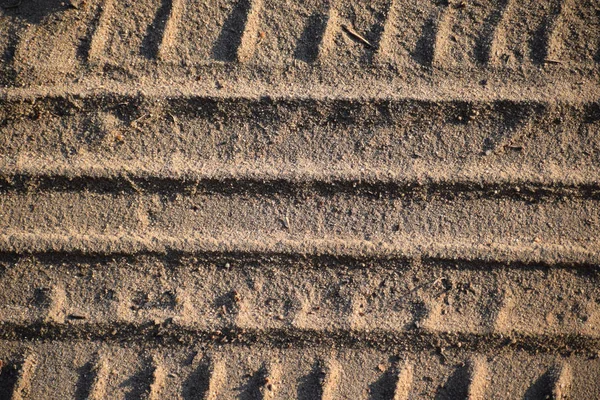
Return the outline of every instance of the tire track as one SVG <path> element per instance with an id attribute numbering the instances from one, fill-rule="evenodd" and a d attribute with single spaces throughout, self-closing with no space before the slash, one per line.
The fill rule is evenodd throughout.
<path id="1" fill-rule="evenodd" d="M 241 0 L 236 3 L 224 24 L 219 37 L 216 42 L 213 48 L 213 54 L 216 60 L 230 62 L 247 62 L 253 54 L 258 37 L 258 29 L 260 22 L 262 4 L 262 0 Z"/>
<path id="2" fill-rule="evenodd" d="M 315 196 L 310 193 L 291 197 L 285 194 L 262 195 L 194 193 L 163 198 L 158 195 L 144 193 L 134 185 L 135 194 L 96 194 L 81 192 L 58 192 L 8 193 L 0 197 L 3 213 L 1 244 L 2 251 L 19 251 L 30 244 L 32 252 L 59 251 L 63 247 L 77 252 L 89 245 L 87 252 L 128 252 L 173 250 L 178 251 L 207 251 L 221 245 L 230 250 L 271 251 L 278 249 L 311 253 L 315 251 L 338 251 L 350 254 L 396 254 L 410 257 L 420 254 L 427 257 L 453 258 L 456 252 L 464 251 L 464 258 L 497 257 L 502 261 L 557 263 L 595 263 L 598 227 L 594 222 L 599 218 L 597 200 L 564 198 L 557 202 L 525 202 L 506 199 L 457 197 L 450 201 L 442 197 L 394 198 L 337 193 Z M 38 203 L 46 204 L 44 208 L 35 208 Z M 69 226 L 69 233 L 64 231 L 63 226 Z"/>
<path id="3" fill-rule="evenodd" d="M 19 372 L 18 377 L 15 384 L 11 399 L 16 400 L 24 400 L 30 398 L 30 394 L 32 389 L 33 380 L 36 370 L 38 362 L 36 356 L 33 354 L 28 354 L 24 359 Z"/>
<path id="4" fill-rule="evenodd" d="M 279 364 L 281 376 L 270 388 L 273 362 L 260 348 L 228 345 L 215 349 L 202 350 L 199 346 L 157 347 L 155 358 L 170 353 L 178 364 L 164 364 L 165 384 L 163 395 L 184 399 L 213 398 L 268 398 L 272 393 L 286 397 L 311 398 L 358 396 L 366 391 L 371 398 L 398 399 L 405 395 L 410 398 L 418 394 L 444 397 L 461 394 L 466 398 L 476 398 L 471 389 L 473 385 L 473 369 L 485 362 L 488 373 L 486 383 L 490 392 L 498 393 L 501 399 L 529 396 L 539 397 L 589 394 L 586 383 L 598 368 L 598 362 L 581 356 L 557 358 L 553 355 L 535 357 L 522 353 L 510 352 L 491 358 L 485 353 L 456 354 L 448 348 L 443 359 L 436 353 L 403 351 L 401 358 L 386 352 L 344 349 L 331 351 L 318 348 L 288 348 L 270 352 L 277 360 L 295 360 L 301 352 L 305 355 L 305 360 L 298 364 L 286 361 Z M 130 393 L 144 394 L 154 379 L 151 372 L 154 361 L 135 350 L 127 349 L 117 344 L 105 346 L 104 351 L 110 356 L 119 353 L 129 364 L 114 362 L 110 366 L 114 373 L 105 390 L 107 396 L 122 397 Z M 85 372 L 70 372 L 89 359 L 86 353 L 93 352 L 94 346 L 88 343 L 60 351 L 62 345 L 55 343 L 37 343 L 34 349 L 47 355 L 38 364 L 43 371 L 52 363 L 58 363 L 62 368 L 48 371 L 49 379 L 64 381 L 66 385 L 52 387 L 46 394 L 61 397 L 73 396 L 66 387 Z M 509 374 L 514 383 L 508 390 L 500 372 L 508 360 L 524 371 Z M 403 393 L 397 390 L 398 382 L 394 377 L 397 371 L 411 371 L 407 390 Z M 18 358 L 23 349 L 14 346 L 10 354 L 3 352 L 3 357 Z M 33 396 L 43 393 L 43 387 L 34 381 L 31 392 Z M 326 386 L 331 381 L 333 364 L 337 372 L 337 386 Z M 215 359 L 222 360 L 222 369 L 207 368 Z M 219 386 L 212 391 L 202 382 L 213 382 L 219 380 Z M 238 363 L 243 365 L 241 372 L 227 366 Z M 359 374 L 354 369 L 355 365 L 363 365 Z M 435 369 L 427 368 L 424 364 L 433 364 Z M 190 357 L 194 358 L 191 363 L 184 361 Z M 87 388 L 86 384 L 79 382 L 80 387 Z M 556 390 L 561 386 L 569 391 Z M 70 369 L 63 368 L 72 363 Z"/>
<path id="5" fill-rule="evenodd" d="M 484 245 L 443 238 L 446 244 L 415 245 L 414 238 L 396 236 L 393 243 L 378 240 L 326 239 L 316 239 L 302 240 L 257 238 L 255 234 L 239 240 L 215 237 L 210 238 L 194 236 L 186 237 L 143 235 L 105 235 L 88 233 L 84 235 L 62 235 L 58 233 L 12 233 L 0 235 L 0 253 L 11 255 L 46 254 L 68 254 L 93 256 L 100 255 L 129 255 L 173 253 L 180 254 L 198 254 L 214 252 L 291 255 L 295 253 L 305 256 L 324 254 L 343 257 L 394 258 L 407 259 L 421 257 L 425 259 L 466 262 L 489 261 L 493 263 L 538 264 L 554 267 L 565 266 L 576 268 L 594 267 L 599 263 L 596 250 L 597 242 L 587 243 L 588 247 L 580 245 L 547 245 L 541 244 L 522 246 L 512 246 L 499 243 Z M 284 222 L 278 223 L 285 228 Z"/>
<path id="6" fill-rule="evenodd" d="M 470 400 L 481 400 L 487 398 L 487 395 L 489 383 L 487 381 L 489 380 L 487 362 L 479 358 L 473 358 L 468 364 L 468 372 L 469 376 L 468 393 L 467 398 Z"/>
<path id="7" fill-rule="evenodd" d="M 166 60 L 170 59 L 172 55 L 174 42 L 178 41 L 179 30 L 179 26 L 182 22 L 182 16 L 185 12 L 184 7 L 184 2 L 181 0 L 171 0 L 167 17 L 165 21 L 161 39 L 157 52 L 157 58 L 161 60 Z"/>
<path id="8" fill-rule="evenodd" d="M 89 39 L 89 47 L 87 50 L 87 56 L 86 58 L 88 63 L 93 66 L 99 64 L 104 57 L 106 42 L 107 38 L 110 33 L 110 21 L 114 13 L 114 0 L 104 0 L 99 7 L 95 23 Z"/>
<path id="9" fill-rule="evenodd" d="M 109 377 L 108 378 L 109 370 L 109 362 L 104 355 L 98 354 L 93 362 L 93 365 L 91 370 L 92 378 L 89 385 L 89 389 L 86 396 L 87 400 L 101 400 L 106 398 L 106 389 Z M 88 385 L 86 381 L 86 389 Z"/>
<path id="10" fill-rule="evenodd" d="M 58 82 L 73 82 L 82 76 L 96 78 L 106 73 L 115 76 L 139 77 L 140 73 L 148 77 L 163 73 L 188 77 L 190 71 L 197 67 L 219 70 L 224 62 L 242 70 L 242 74 L 249 74 L 246 65 L 268 69 L 275 66 L 297 67 L 296 60 L 308 61 L 320 71 L 330 71 L 338 77 L 348 75 L 337 67 L 362 66 L 349 75 L 360 75 L 366 65 L 376 71 L 374 78 L 392 66 L 411 76 L 419 77 L 424 66 L 430 74 L 436 71 L 469 70 L 488 71 L 488 66 L 510 68 L 517 73 L 522 69 L 535 70 L 538 66 L 573 65 L 581 67 L 577 74 L 593 77 L 598 68 L 595 3 L 591 1 L 575 6 L 554 1 L 498 4 L 488 0 L 474 4 L 460 1 L 416 5 L 405 1 L 380 1 L 367 8 L 358 0 L 325 7 L 318 2 L 290 6 L 285 12 L 269 4 L 264 9 L 259 2 L 243 1 L 211 7 L 201 4 L 184 5 L 177 1 L 144 0 L 126 7 L 109 1 L 94 1 L 80 5 L 48 6 L 23 5 L 6 9 L 1 17 L 9 32 L 22 30 L 24 20 L 32 25 L 22 45 L 8 43 L 1 52 L 16 54 L 17 67 L 12 77 L 7 78 L 10 85 L 37 85 Z M 342 24 L 361 28 L 374 49 L 365 49 L 350 40 L 343 40 Z M 523 16 L 528 16 L 531 24 L 523 24 Z M 562 56 L 556 60 L 554 55 L 558 50 Z M 298 31 L 300 25 L 305 27 L 304 34 Z M 60 46 L 42 45 L 59 42 Z M 564 18 L 570 18 L 571 23 L 563 23 Z M 27 63 L 30 58 L 41 62 Z M 528 38 L 520 44 L 517 38 Z M 279 22 L 289 29 L 280 29 Z M 80 43 L 82 32 L 86 38 Z"/>
<path id="11" fill-rule="evenodd" d="M 443 1 L 412 3 L 404 0 L 280 2 L 269 0 L 194 2 L 167 0 L 61 2 L 32 0 L 0 8 L 0 55 L 3 61 L 0 94 L 0 398 L 338 399 L 483 398 L 596 398 L 600 373 L 600 189 L 598 160 L 600 141 L 598 6 L 593 0 Z"/>
<path id="12" fill-rule="evenodd" d="M 565 184 L 559 180 L 555 183 L 547 185 L 529 181 L 510 181 L 490 180 L 490 182 L 431 179 L 431 183 L 425 183 L 421 180 L 375 180 L 386 174 L 382 172 L 374 172 L 372 180 L 367 177 L 353 177 L 350 173 L 343 179 L 338 180 L 330 174 L 324 175 L 322 180 L 301 174 L 295 179 L 276 178 L 266 175 L 261 176 L 259 172 L 238 177 L 192 177 L 187 173 L 185 178 L 169 177 L 148 177 L 119 174 L 103 176 L 91 175 L 76 176 L 83 171 L 76 170 L 64 175 L 18 174 L 3 173 L 0 179 L 0 192 L 57 192 L 76 193 L 82 191 L 101 194 L 120 194 L 124 193 L 137 194 L 204 194 L 270 196 L 281 194 L 288 196 L 310 195 L 319 196 L 333 196 L 337 194 L 346 194 L 358 197 L 419 199 L 426 198 L 442 198 L 450 200 L 466 199 L 471 200 L 495 198 L 531 202 L 555 201 L 568 198 L 573 199 L 600 200 L 600 185 L 595 183 Z"/>
<path id="13" fill-rule="evenodd" d="M 223 360 L 215 357 L 213 357 L 207 370 L 208 378 L 208 383 L 206 391 L 203 397 L 207 400 L 215 400 L 219 398 L 219 394 L 227 378 L 227 368 Z"/>
<path id="14" fill-rule="evenodd" d="M 152 364 L 152 377 L 147 396 L 144 396 L 149 400 L 155 400 L 163 398 L 161 394 L 164 390 L 166 374 L 163 367 L 160 362 L 160 361 L 153 357 Z"/>
<path id="15" fill-rule="evenodd" d="M 564 364 L 555 367 L 552 372 L 552 376 L 553 380 L 552 385 L 552 397 L 555 399 L 567 399 L 571 398 L 571 387 L 573 378 L 571 368 L 568 363 L 562 363 Z"/>
<path id="16" fill-rule="evenodd" d="M 413 351 L 435 350 L 440 348 L 467 351 L 485 352 L 504 351 L 524 351 L 533 355 L 546 353 L 557 354 L 594 356 L 600 348 L 599 339 L 573 335 L 563 336 L 538 335 L 530 336 L 514 334 L 508 338 L 503 335 L 484 335 L 449 332 L 443 333 L 420 330 L 392 334 L 383 331 L 373 330 L 367 333 L 338 330 L 317 331 L 296 329 L 292 330 L 255 330 L 232 328 L 224 328 L 217 331 L 201 331 L 182 328 L 176 325 L 164 326 L 140 326 L 129 324 L 91 325 L 82 324 L 72 325 L 39 324 L 26 326 L 4 323 L 4 329 L 0 334 L 0 340 L 25 342 L 29 339 L 40 341 L 69 343 L 82 340 L 99 341 L 108 344 L 120 344 L 144 343 L 152 347 L 199 344 L 214 345 L 267 346 L 275 348 L 325 346 L 330 348 L 369 349 L 384 351 L 404 350 Z M 325 376 L 330 375 L 334 381 L 323 381 L 324 391 L 334 392 L 335 373 L 327 366 Z"/>
<path id="17" fill-rule="evenodd" d="M 557 60 L 549 60 L 548 56 L 551 51 L 552 43 L 551 39 L 555 32 L 560 15 L 565 12 L 564 7 L 570 7 L 562 2 L 553 0 L 536 3 L 538 4 L 528 3 L 520 4 L 509 0 L 501 25 L 497 31 L 495 40 L 492 45 L 493 63 L 497 65 L 514 65 L 530 63 L 536 65 L 552 64 Z M 524 26 L 519 23 L 523 18 L 525 9 L 530 13 L 530 23 Z"/>
<path id="18" fill-rule="evenodd" d="M 18 181 L 38 177 L 43 187 L 53 179 L 59 187 L 69 185 L 68 178 L 93 190 L 94 185 L 114 185 L 123 188 L 128 180 L 154 191 L 151 184 L 173 184 L 176 191 L 181 188 L 179 181 L 189 180 L 191 190 L 194 180 L 215 180 L 205 186 L 217 186 L 220 179 L 235 186 L 240 179 L 242 189 L 257 180 L 255 187 L 281 184 L 284 189 L 305 181 L 324 190 L 334 182 L 344 192 L 356 185 L 375 192 L 405 192 L 404 185 L 444 186 L 461 191 L 460 185 L 487 186 L 491 192 L 527 192 L 524 196 L 514 193 L 515 197 L 551 196 L 555 185 L 557 196 L 575 194 L 569 186 L 581 185 L 582 195 L 594 198 L 597 170 L 594 154 L 600 145 L 595 130 L 598 120 L 596 103 L 565 105 L 511 101 L 477 102 L 438 102 L 405 99 L 360 103 L 345 100 L 317 101 L 186 98 L 171 99 L 169 104 L 138 105 L 145 100 L 135 97 L 116 97 L 106 104 L 94 96 L 87 98 L 39 99 L 26 108 L 18 101 L 6 101 L 2 143 L 4 150 L 2 174 Z M 35 119 L 46 114 L 51 124 L 37 139 L 25 133 L 36 124 Z M 287 126 L 300 120 L 311 136 L 299 135 Z M 247 127 L 244 121 L 256 113 L 262 116 L 261 126 Z M 426 115 L 436 128 L 423 135 L 415 135 L 415 131 L 429 129 L 423 121 Z M 281 155 L 293 150 L 294 161 Z M 435 132 L 437 128 L 445 133 L 443 141 Z M 197 138 L 206 131 L 210 132 L 202 142 Z M 143 149 L 149 146 L 157 149 L 150 154 Z M 402 128 L 397 128 L 399 120 L 404 120 Z M 224 123 L 214 123 L 228 116 Z M 569 156 L 562 149 L 570 147 Z M 508 124 L 510 129 L 499 128 Z"/>
<path id="19" fill-rule="evenodd" d="M 332 328 L 344 333 L 368 337 L 371 330 L 392 337 L 422 330 L 428 333 L 505 336 L 518 335 L 535 338 L 539 336 L 599 338 L 598 324 L 600 309 L 594 299 L 598 294 L 598 270 L 578 270 L 490 266 L 482 265 L 476 269 L 433 263 L 364 260 L 356 265 L 345 259 L 333 265 L 326 258 L 310 267 L 309 260 L 296 260 L 286 267 L 280 258 L 271 256 L 262 261 L 253 261 L 251 257 L 236 258 L 209 256 L 203 261 L 193 256 L 186 256 L 178 260 L 169 255 L 164 259 L 147 256 L 114 260 L 112 256 L 105 259 L 77 260 L 71 257 L 49 261 L 30 259 L 3 261 L 1 295 L 0 321 L 17 331 L 40 329 L 40 335 L 47 326 L 54 326 L 58 336 L 61 328 L 74 329 L 74 334 L 82 335 L 89 330 L 95 335 L 120 327 L 130 333 L 173 325 L 187 332 L 210 332 L 231 329 L 254 332 L 271 331 L 305 331 L 325 337 Z M 48 319 L 48 301 L 33 301 L 43 293 L 55 293 L 61 291 L 60 318 Z M 34 279 L 41 271 L 54 271 L 52 277 Z M 166 282 L 158 286 L 151 279 L 160 275 Z M 221 284 L 208 284 L 202 278 L 213 278 Z"/>

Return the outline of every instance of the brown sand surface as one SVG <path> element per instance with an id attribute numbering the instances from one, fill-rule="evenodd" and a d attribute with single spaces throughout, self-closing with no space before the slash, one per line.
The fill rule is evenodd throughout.
<path id="1" fill-rule="evenodd" d="M 585 0 L 0 0 L 0 399 L 600 399 L 600 0 Z"/>

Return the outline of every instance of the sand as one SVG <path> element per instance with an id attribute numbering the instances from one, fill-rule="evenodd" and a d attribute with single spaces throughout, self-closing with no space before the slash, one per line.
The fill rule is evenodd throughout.
<path id="1" fill-rule="evenodd" d="M 0 17 L 0 399 L 464 399 L 600 399 L 600 2 L 594 1 L 446 1 L 136 0 L 1 0 Z"/>

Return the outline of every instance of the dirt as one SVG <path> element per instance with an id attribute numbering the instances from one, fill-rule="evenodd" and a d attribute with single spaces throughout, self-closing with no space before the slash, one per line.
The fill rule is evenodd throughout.
<path id="1" fill-rule="evenodd" d="M 600 399 L 600 3 L 596 0 L 411 1 L 165 0 L 0 0 L 0 399 L 76 398 L 297 399 Z"/>

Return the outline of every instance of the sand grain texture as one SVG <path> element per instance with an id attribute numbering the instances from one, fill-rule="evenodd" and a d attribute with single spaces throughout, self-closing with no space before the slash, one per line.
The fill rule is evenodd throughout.
<path id="1" fill-rule="evenodd" d="M 412 1 L 172 0 L 0 1 L 0 399 L 495 399 L 600 399 L 600 3 L 596 0 Z"/>

